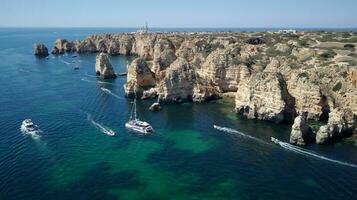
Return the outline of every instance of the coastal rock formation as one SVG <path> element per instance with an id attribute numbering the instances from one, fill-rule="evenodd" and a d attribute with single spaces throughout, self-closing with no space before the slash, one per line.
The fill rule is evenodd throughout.
<path id="1" fill-rule="evenodd" d="M 231 47 L 227 49 L 218 49 L 209 54 L 202 66 L 198 71 L 200 77 L 206 80 L 209 80 L 213 85 L 217 86 L 218 89 L 223 92 L 236 92 L 239 78 L 240 68 L 243 63 L 239 63 L 240 57 L 239 58 L 240 48 L 236 46 L 235 47 Z"/>
<path id="2" fill-rule="evenodd" d="M 117 78 L 115 77 L 117 77 L 113 68 L 109 60 L 109 59 L 108 55 L 104 53 L 99 53 L 96 58 L 95 71 L 96 75 L 101 77 L 105 79 Z"/>
<path id="3" fill-rule="evenodd" d="M 248 80 L 242 81 L 238 84 L 238 89 L 235 100 L 236 106 L 235 108 L 238 113 L 247 116 L 248 118 L 255 119 L 267 120 L 279 123 L 285 120 L 291 120 L 294 115 L 294 104 L 293 100 L 287 90 L 285 81 L 280 73 L 268 72 L 264 72 L 252 75 Z"/>
<path id="4" fill-rule="evenodd" d="M 138 97 L 142 95 L 144 90 L 147 90 L 155 86 L 156 82 L 154 73 L 152 72 L 151 71 L 146 62 L 141 58 L 137 58 L 128 66 L 127 73 L 128 71 L 127 78 L 127 82 L 124 86 L 126 96 L 131 97 L 135 97 L 136 94 Z M 146 94 L 145 94 L 146 98 L 152 95 Z"/>
<path id="5" fill-rule="evenodd" d="M 316 135 L 316 143 L 321 144 L 332 142 L 336 139 L 339 139 L 345 136 L 350 134 L 357 129 L 357 115 L 353 113 L 351 109 L 346 109 L 342 110 L 338 109 L 334 109 L 329 115 L 329 120 L 327 125 L 321 126 Z"/>
<path id="6" fill-rule="evenodd" d="M 308 115 L 308 119 L 318 120 L 327 117 L 323 115 L 328 114 L 329 110 L 329 105 L 328 105 L 326 97 L 322 94 L 319 86 L 311 82 L 306 72 L 292 74 L 288 82 L 288 90 L 290 94 L 294 97 L 295 101 L 295 108 L 298 114 L 301 114 L 307 111 Z"/>
<path id="7" fill-rule="evenodd" d="M 182 58 L 178 58 L 175 62 L 171 64 L 169 68 L 166 70 L 166 74 L 164 78 L 160 84 L 158 88 L 158 97 L 161 102 L 180 102 L 190 100 L 192 100 L 194 84 L 197 77 L 195 72 L 193 68 L 186 60 Z"/>
<path id="8" fill-rule="evenodd" d="M 325 126 L 321 127 L 321 132 L 316 138 L 322 143 L 327 140 L 335 141 L 336 129 L 331 124 L 340 124 L 331 121 L 334 115 L 331 110 L 339 110 L 343 113 L 350 109 L 353 114 L 357 115 L 356 64 L 354 49 L 349 48 L 343 50 L 345 43 L 321 41 L 333 37 L 337 39 L 346 37 L 339 33 L 317 32 L 299 32 L 293 35 L 273 32 L 239 33 L 221 33 L 153 33 L 139 34 L 133 33 L 92 35 L 81 41 L 70 42 L 61 40 L 55 45 L 58 53 L 72 50 L 78 53 L 86 53 L 103 52 L 112 55 L 129 55 L 139 57 L 128 68 L 128 77 L 125 86 L 126 96 L 147 99 L 158 99 L 161 103 L 190 101 L 201 102 L 219 98 L 227 93 L 236 93 L 235 106 L 237 113 L 252 118 L 267 120 L 279 123 L 284 121 L 293 122 L 296 116 L 307 112 L 306 120 L 313 120 L 325 123 L 330 122 Z M 351 129 L 344 129 L 344 136 Z M 300 142 L 300 135 L 295 141 Z M 351 118 L 351 123 L 357 120 Z"/>
<path id="9" fill-rule="evenodd" d="M 62 54 L 66 52 L 70 52 L 75 51 L 74 45 L 73 43 L 68 41 L 64 39 L 57 39 L 55 42 L 54 46 L 52 50 L 52 54 Z"/>
<path id="10" fill-rule="evenodd" d="M 166 39 L 160 39 L 155 43 L 154 47 L 153 52 L 154 50 L 153 57 L 153 66 L 154 64 L 152 71 L 159 73 L 161 71 L 167 68 L 171 63 L 175 61 L 177 57 L 176 58 L 175 52 L 175 48 L 173 44 L 170 40 Z"/>
<path id="11" fill-rule="evenodd" d="M 41 57 L 47 57 L 49 55 L 48 50 L 48 49 L 45 45 L 41 43 L 34 44 L 34 48 L 33 46 L 34 51 L 34 55 Z"/>
<path id="12" fill-rule="evenodd" d="M 139 35 L 135 35 L 135 41 L 133 45 L 133 51 L 141 58 L 145 60 L 151 60 L 153 59 L 154 47 L 156 39 L 156 35 L 145 35 L 137 34 Z"/>
<path id="13" fill-rule="evenodd" d="M 290 137 L 290 143 L 302 146 L 307 144 L 308 143 L 313 142 L 315 137 L 314 136 L 312 129 L 307 125 L 307 113 L 302 113 L 302 114 L 295 118 L 294 123 L 292 126 L 292 129 Z"/>
<path id="14" fill-rule="evenodd" d="M 88 38 L 83 41 L 82 42 L 78 41 L 75 42 L 75 48 L 78 53 L 93 53 L 98 52 L 98 51 L 96 46 L 90 38 Z"/>

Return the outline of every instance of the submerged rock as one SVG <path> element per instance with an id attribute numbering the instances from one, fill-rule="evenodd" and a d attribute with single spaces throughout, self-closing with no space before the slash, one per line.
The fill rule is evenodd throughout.
<path id="1" fill-rule="evenodd" d="M 109 59 L 108 55 L 104 53 L 101 53 L 97 55 L 96 60 L 95 69 L 96 75 L 101 77 L 105 79 L 117 78 L 115 77 L 117 77 L 113 68 L 109 60 Z"/>
<path id="2" fill-rule="evenodd" d="M 34 55 L 38 56 L 39 57 L 47 57 L 49 55 L 48 50 L 48 49 L 45 45 L 41 43 L 34 44 L 34 48 L 33 46 L 34 51 Z"/>
<path id="3" fill-rule="evenodd" d="M 290 137 L 290 143 L 302 146 L 314 141 L 314 137 L 315 137 L 311 128 L 308 126 L 307 121 L 307 113 L 302 113 L 302 114 L 295 118 L 294 123 L 292 126 L 292 129 Z"/>
<path id="4" fill-rule="evenodd" d="M 160 104 L 156 102 L 157 103 L 153 103 L 149 108 L 150 111 L 159 111 L 161 108 Z"/>

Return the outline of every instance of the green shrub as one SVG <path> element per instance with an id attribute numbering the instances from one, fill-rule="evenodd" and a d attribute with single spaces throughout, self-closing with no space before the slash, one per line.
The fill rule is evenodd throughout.
<path id="1" fill-rule="evenodd" d="M 343 61 L 349 64 L 351 66 L 357 66 L 357 62 L 354 60 L 346 60 L 348 61 Z"/>
<path id="2" fill-rule="evenodd" d="M 300 77 L 302 77 L 309 78 L 308 74 L 305 72 L 303 72 L 297 75 Z"/>
<path id="3" fill-rule="evenodd" d="M 355 45 L 353 44 L 346 44 L 345 43 L 344 48 L 355 48 Z"/>
<path id="4" fill-rule="evenodd" d="M 333 50 L 329 50 L 319 55 L 320 58 L 325 59 L 333 58 L 337 55 Z"/>
<path id="5" fill-rule="evenodd" d="M 308 44 L 307 40 L 300 40 L 299 39 L 298 44 L 303 47 L 307 47 L 308 45 Z"/>
<path id="6" fill-rule="evenodd" d="M 335 92 L 339 91 L 342 87 L 342 84 L 343 83 L 340 82 L 336 83 L 336 84 L 333 88 L 334 93 Z"/>
<path id="7" fill-rule="evenodd" d="M 319 121 L 308 120 L 307 124 L 308 122 L 308 124 L 311 128 L 314 133 L 315 133 L 319 130 L 321 126 L 325 125 L 326 123 Z"/>

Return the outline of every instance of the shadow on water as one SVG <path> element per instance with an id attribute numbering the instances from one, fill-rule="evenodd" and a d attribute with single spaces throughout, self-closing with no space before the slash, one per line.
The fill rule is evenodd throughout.
<path id="1" fill-rule="evenodd" d="M 84 174 L 83 178 L 71 184 L 64 188 L 57 190 L 52 190 L 52 194 L 48 195 L 51 197 L 49 199 L 111 199 L 115 199 L 119 198 L 109 192 L 109 188 L 121 188 L 134 190 L 140 187 L 143 183 L 140 182 L 137 173 L 134 171 L 122 171 L 115 173 L 112 172 L 111 166 L 107 163 L 103 162 L 97 164 L 91 169 Z"/>

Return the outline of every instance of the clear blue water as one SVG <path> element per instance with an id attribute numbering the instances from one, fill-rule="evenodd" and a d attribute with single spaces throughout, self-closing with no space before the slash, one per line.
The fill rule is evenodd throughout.
<path id="1" fill-rule="evenodd" d="M 141 136 L 125 131 L 124 124 L 130 114 L 131 101 L 124 98 L 123 89 L 126 77 L 120 77 L 112 81 L 102 81 L 94 77 L 94 69 L 95 55 L 81 55 L 77 58 L 73 58 L 69 55 L 59 56 L 50 56 L 49 60 L 35 58 L 32 54 L 32 45 L 36 42 L 44 42 L 50 49 L 55 38 L 82 39 L 90 34 L 108 32 L 128 32 L 134 29 L 0 29 L 0 199 L 300 199 L 357 199 L 357 168 L 350 167 L 320 159 L 298 154 L 293 151 L 282 148 L 270 142 L 271 135 L 286 142 L 289 138 L 290 126 L 239 118 L 232 112 L 233 102 L 228 99 L 201 104 L 190 103 L 165 105 L 162 111 L 155 113 L 147 111 L 152 101 L 138 101 L 139 117 L 150 122 L 157 131 L 153 136 Z M 306 148 L 320 155 L 345 162 L 357 164 L 357 149 L 354 141 L 345 140 L 336 144 L 323 146 L 311 145 Z M 31 118 L 43 131 L 39 140 L 20 132 L 20 123 L 26 118 Z M 117 72 L 124 71 L 127 58 L 118 56 L 110 58 Z M 214 130 L 213 124 L 232 128 L 256 139 Z M 117 133 L 115 137 L 106 136 L 96 124 L 109 128 Z M 80 65 L 80 70 L 73 71 L 73 61 Z M 109 89 L 114 95 L 104 92 L 101 88 Z"/>

